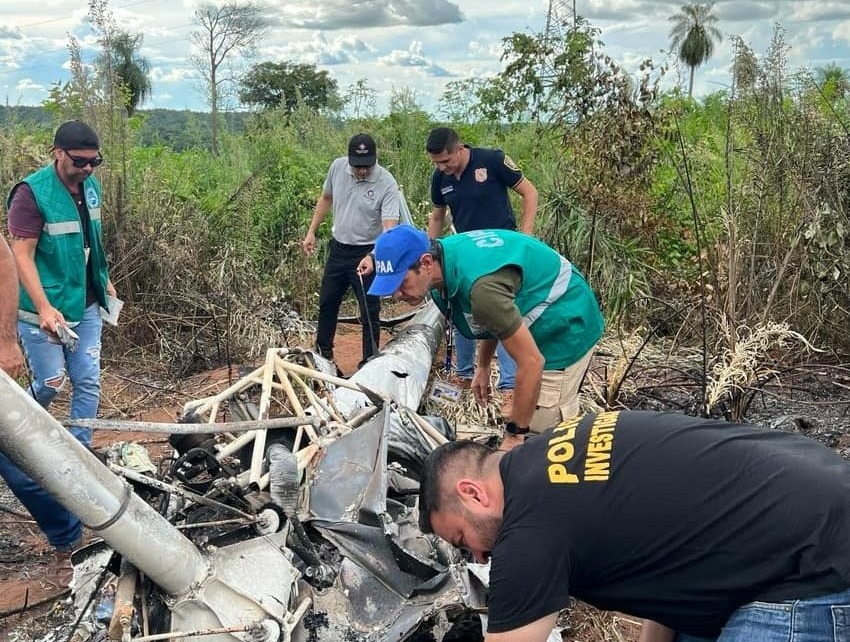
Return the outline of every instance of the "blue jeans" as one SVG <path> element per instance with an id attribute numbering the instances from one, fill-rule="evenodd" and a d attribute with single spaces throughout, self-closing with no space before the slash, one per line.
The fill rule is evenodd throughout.
<path id="1" fill-rule="evenodd" d="M 72 387 L 70 418 L 93 418 L 97 415 L 100 385 L 100 359 L 102 323 L 96 303 L 86 309 L 82 321 L 73 329 L 79 336 L 78 350 L 72 353 L 54 338 L 35 325 L 19 322 L 18 330 L 32 375 L 30 393 L 46 409 L 68 379 Z M 16 496 L 32 515 L 52 546 L 60 550 L 68 549 L 81 538 L 82 525 L 79 519 L 63 507 L 0 452 L 0 474 Z M 72 425 L 69 430 L 82 443 L 88 447 L 91 443 L 91 429 Z"/>
<path id="2" fill-rule="evenodd" d="M 455 329 L 454 334 L 454 347 L 456 360 L 455 371 L 460 378 L 471 379 L 474 374 L 476 340 L 466 338 Z M 499 366 L 499 375 L 498 390 L 514 389 L 515 385 L 516 364 L 499 341 L 496 350 L 496 355 Z"/>
<path id="3" fill-rule="evenodd" d="M 850 642 L 850 590 L 808 599 L 784 601 L 779 603 L 755 602 L 743 605 L 733 613 L 715 642 Z M 690 642 L 701 639 L 678 634 L 675 642 Z"/>

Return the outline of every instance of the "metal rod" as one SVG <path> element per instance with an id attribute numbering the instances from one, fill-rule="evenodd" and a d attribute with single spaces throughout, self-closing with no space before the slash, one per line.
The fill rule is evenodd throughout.
<path id="1" fill-rule="evenodd" d="M 363 279 L 363 275 L 358 270 L 357 274 L 359 279 L 360 289 L 360 293 L 362 296 L 362 305 L 361 310 L 366 318 L 369 338 L 373 356 L 378 354 L 378 346 L 374 336 L 374 330 L 371 317 L 368 312 L 368 295 L 365 289 Z"/>
<path id="2" fill-rule="evenodd" d="M 245 524 L 245 520 L 241 519 L 222 519 L 222 520 L 203 522 L 180 524 L 174 526 L 179 530 L 189 530 L 198 528 L 202 528 L 235 524 Z"/>
<path id="3" fill-rule="evenodd" d="M 264 429 L 293 428 L 304 425 L 311 425 L 318 428 L 322 421 L 318 416 L 295 416 L 269 419 L 197 424 L 193 423 L 142 422 L 127 420 L 105 419 L 83 419 L 65 420 L 64 425 L 71 425 L 87 427 L 99 430 L 104 430 L 134 432 L 145 432 L 169 434 L 212 434 L 222 432 L 242 433 L 253 430 Z"/>
<path id="4" fill-rule="evenodd" d="M 208 498 L 204 496 L 180 487 L 174 486 L 158 480 L 154 478 L 137 472 L 131 469 L 110 463 L 108 465 L 109 469 L 118 474 L 131 480 L 165 492 L 180 495 L 197 503 L 201 504 L 236 515 L 252 523 L 257 521 L 257 517 L 233 507 Z"/>
<path id="5" fill-rule="evenodd" d="M 131 638 L 131 642 L 153 642 L 161 640 L 168 640 L 183 637 L 196 637 L 228 633 L 249 632 L 263 627 L 261 623 L 250 623 L 252 624 L 205 629 L 183 632 L 173 632 L 143 636 Z"/>
<path id="6" fill-rule="evenodd" d="M 277 350 L 272 348 L 267 351 L 265 363 L 263 369 L 263 376 L 262 389 L 257 418 L 262 419 L 266 418 L 271 399 L 271 392 L 274 374 L 274 364 Z M 264 457 L 267 432 L 261 429 L 254 432 L 254 440 L 250 465 L 250 482 L 257 483 L 262 475 L 262 465 Z"/>

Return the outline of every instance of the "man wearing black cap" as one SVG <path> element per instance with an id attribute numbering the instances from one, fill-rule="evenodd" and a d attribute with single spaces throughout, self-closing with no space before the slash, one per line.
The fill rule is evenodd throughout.
<path id="1" fill-rule="evenodd" d="M 72 387 L 70 419 L 95 418 L 98 410 L 102 321 L 99 308 L 108 309 L 107 295 L 115 297 L 115 290 L 110 280 L 102 239 L 101 216 L 101 188 L 92 171 L 103 162 L 97 133 L 84 122 L 73 120 L 63 124 L 55 131 L 52 163 L 34 172 L 13 187 L 7 199 L 9 233 L 19 279 L 18 331 L 32 376 L 31 393 L 45 409 L 69 380 Z M 66 555 L 81 540 L 82 528 L 80 520 L 56 502 L 0 453 L 0 473 L 16 495 L 31 513 L 57 552 Z M 91 429 L 72 425 L 69 430 L 87 447 L 91 442 Z"/>
<path id="2" fill-rule="evenodd" d="M 344 296 L 350 287 L 355 291 L 363 323 L 362 364 L 378 349 L 380 297 L 366 295 L 373 276 L 361 278 L 356 271 L 359 261 L 372 250 L 375 240 L 382 231 L 398 225 L 400 206 L 400 197 L 398 184 L 390 172 L 377 163 L 376 144 L 370 135 L 361 132 L 349 140 L 348 155 L 335 159 L 331 165 L 302 246 L 307 256 L 312 256 L 315 250 L 317 230 L 332 207 L 334 218 L 328 258 L 321 283 L 316 346 L 319 352 L 328 359 L 333 359 L 334 338 L 339 310 Z"/>

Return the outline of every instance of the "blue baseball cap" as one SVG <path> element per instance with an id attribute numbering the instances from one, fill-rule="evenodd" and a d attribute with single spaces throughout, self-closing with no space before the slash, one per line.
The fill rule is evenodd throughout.
<path id="1" fill-rule="evenodd" d="M 401 285 L 408 271 L 430 247 L 430 241 L 426 233 L 408 225 L 398 225 L 382 233 L 376 240 L 373 252 L 375 263 L 375 278 L 367 293 L 374 296 L 387 296 L 393 294 Z"/>

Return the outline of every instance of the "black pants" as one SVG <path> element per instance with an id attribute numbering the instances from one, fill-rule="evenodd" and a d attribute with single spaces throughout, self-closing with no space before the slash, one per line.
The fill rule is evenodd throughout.
<path id="1" fill-rule="evenodd" d="M 362 258 L 372 250 L 373 245 L 345 245 L 331 238 L 329 245 L 329 254 L 322 278 L 319 299 L 319 313 L 316 342 L 319 353 L 328 358 L 333 358 L 333 343 L 340 307 L 344 296 L 351 286 L 358 302 L 360 317 L 363 322 L 362 337 L 362 357 L 364 361 L 373 355 L 373 346 L 379 345 L 380 297 L 365 295 L 374 278 L 374 272 L 363 279 L 363 290 L 356 269 Z M 371 338 L 369 332 L 371 326 Z"/>

